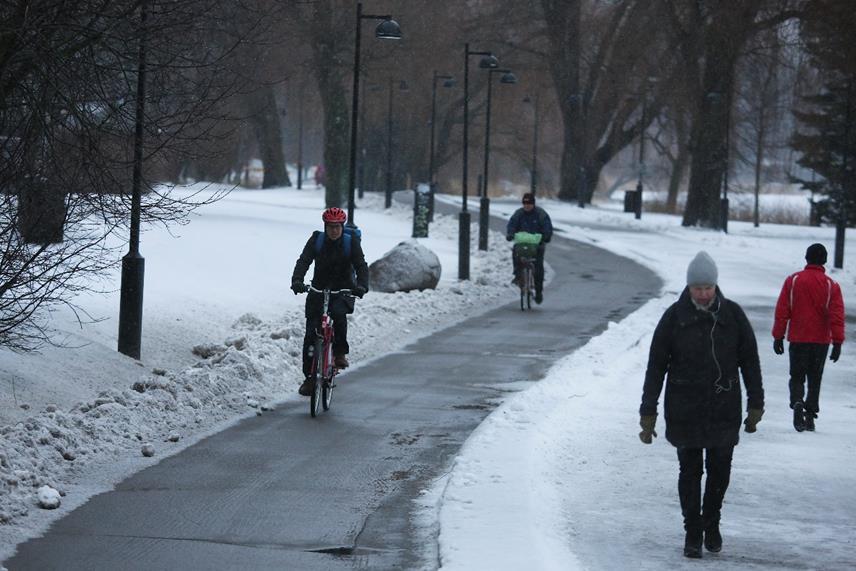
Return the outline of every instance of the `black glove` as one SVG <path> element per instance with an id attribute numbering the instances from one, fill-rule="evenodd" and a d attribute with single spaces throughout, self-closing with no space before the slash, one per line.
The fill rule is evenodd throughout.
<path id="1" fill-rule="evenodd" d="M 757 424 L 761 421 L 764 411 L 763 409 L 749 409 L 747 412 L 747 416 L 744 421 L 745 428 L 745 432 L 750 433 L 754 433 L 756 430 Z"/>
<path id="2" fill-rule="evenodd" d="M 294 293 L 296 295 L 307 292 L 308 290 L 307 286 L 300 281 L 293 281 L 291 287 L 291 289 Z"/>
<path id="3" fill-rule="evenodd" d="M 779 338 L 781 339 L 775 339 L 773 345 L 773 347 L 775 354 L 780 355 L 784 353 L 784 346 L 783 339 Z"/>
<path id="4" fill-rule="evenodd" d="M 367 293 L 367 289 L 365 287 L 359 286 L 354 287 L 352 290 L 353 295 L 357 297 L 362 299 L 365 294 Z"/>
<path id="5" fill-rule="evenodd" d="M 507 241 L 512 241 L 513 239 L 513 235 L 507 235 L 506 238 Z"/>
<path id="6" fill-rule="evenodd" d="M 834 343 L 833 346 L 830 357 L 831 362 L 837 362 L 840 357 L 841 351 L 841 343 Z"/>
<path id="7" fill-rule="evenodd" d="M 642 442 L 646 444 L 651 444 L 653 440 L 653 437 L 657 437 L 657 433 L 655 429 L 657 415 L 640 415 L 640 426 L 643 430 L 639 433 L 639 437 Z"/>

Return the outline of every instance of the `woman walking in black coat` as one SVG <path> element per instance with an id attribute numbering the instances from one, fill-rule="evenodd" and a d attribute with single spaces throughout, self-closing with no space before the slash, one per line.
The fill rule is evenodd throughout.
<path id="1" fill-rule="evenodd" d="M 690 263 L 687 272 L 687 284 L 678 301 L 667 309 L 656 328 L 651 345 L 640 410 L 641 441 L 649 445 L 655 436 L 658 401 L 666 378 L 664 409 L 667 440 L 676 447 L 680 466 L 678 489 L 686 533 L 684 556 L 700 559 L 702 542 L 709 551 L 718 552 L 722 546 L 719 524 L 722 502 L 729 483 L 733 448 L 738 443 L 742 412 L 742 402 L 739 376 L 741 372 L 748 397 L 746 432 L 754 432 L 763 415 L 764 397 L 757 345 L 752 327 L 740 306 L 724 297 L 717 285 L 718 270 L 712 258 L 702 250 Z M 701 480 L 705 466 L 708 472 L 702 500 Z"/>

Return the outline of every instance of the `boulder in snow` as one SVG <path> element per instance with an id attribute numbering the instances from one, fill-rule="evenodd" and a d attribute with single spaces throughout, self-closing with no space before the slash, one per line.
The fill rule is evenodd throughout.
<path id="1" fill-rule="evenodd" d="M 438 284 L 441 274 L 441 265 L 439 259 L 435 253 L 415 240 L 410 240 L 400 243 L 381 258 L 372 263 L 370 267 L 370 277 L 371 289 L 375 291 L 388 292 L 434 289 Z"/>
<path id="2" fill-rule="evenodd" d="M 154 456 L 155 452 L 155 451 L 154 447 L 149 443 L 147 443 L 142 446 L 141 451 L 142 455 L 145 457 L 150 457 Z"/>
<path id="3" fill-rule="evenodd" d="M 42 509 L 55 509 L 60 506 L 60 493 L 53 488 L 47 485 L 43 485 L 37 490 L 38 504 Z"/>

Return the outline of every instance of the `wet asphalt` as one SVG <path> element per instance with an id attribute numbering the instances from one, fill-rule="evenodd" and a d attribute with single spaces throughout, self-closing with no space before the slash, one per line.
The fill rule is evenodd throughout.
<path id="1" fill-rule="evenodd" d="M 557 232 L 544 257 L 556 274 L 544 291 L 545 303 L 527 312 L 520 311 L 517 294 L 509 289 L 509 303 L 429 336 L 340 376 L 331 410 L 314 419 L 308 415 L 308 402 L 290 403 L 204 439 L 181 452 L 124 480 L 109 492 L 98 495 L 53 524 L 44 536 L 22 543 L 14 556 L 3 563 L 9 570 L 178 569 L 436 569 L 435 538 L 413 523 L 414 501 L 433 480 L 448 471 L 452 460 L 473 429 L 494 409 L 501 397 L 543 377 L 552 364 L 604 330 L 608 322 L 622 319 L 660 291 L 661 282 L 652 272 L 630 261 L 585 244 L 565 239 Z M 491 225 L 504 231 L 504 221 L 494 220 Z"/>

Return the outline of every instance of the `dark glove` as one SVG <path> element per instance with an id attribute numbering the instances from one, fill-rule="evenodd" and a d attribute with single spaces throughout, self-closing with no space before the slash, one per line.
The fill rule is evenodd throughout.
<path id="1" fill-rule="evenodd" d="M 745 432 L 750 433 L 755 433 L 757 424 L 761 421 L 764 411 L 763 409 L 749 409 L 747 413 L 747 417 L 744 421 L 745 428 Z"/>
<path id="2" fill-rule="evenodd" d="M 655 427 L 657 415 L 640 415 L 640 426 L 642 430 L 639 434 L 639 438 L 644 444 L 652 444 L 652 437 L 657 437 Z"/>
<path id="3" fill-rule="evenodd" d="M 359 286 L 354 287 L 352 290 L 353 295 L 357 297 L 362 299 L 365 294 L 367 293 L 367 289 L 365 287 Z"/>
<path id="4" fill-rule="evenodd" d="M 781 339 L 775 339 L 773 345 L 773 347 L 775 354 L 780 355 L 784 353 L 784 346 L 783 339 L 779 338 Z"/>
<path id="5" fill-rule="evenodd" d="M 841 351 L 841 343 L 834 343 L 833 346 L 830 357 L 831 362 L 837 362 L 840 357 Z"/>
<path id="6" fill-rule="evenodd" d="M 308 290 L 307 286 L 300 281 L 294 281 L 291 286 L 291 290 L 293 291 L 295 295 L 307 292 Z"/>
<path id="7" fill-rule="evenodd" d="M 507 241 L 512 241 L 513 239 L 513 235 L 507 235 L 506 238 Z"/>

